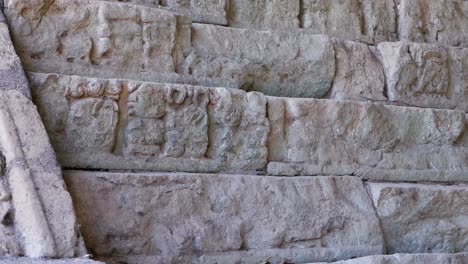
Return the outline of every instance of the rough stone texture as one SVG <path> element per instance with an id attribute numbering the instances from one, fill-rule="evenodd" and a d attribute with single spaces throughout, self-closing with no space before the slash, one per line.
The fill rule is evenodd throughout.
<path id="1" fill-rule="evenodd" d="M 466 158 L 467 152 L 464 146 L 465 115 L 464 111 L 425 109 L 356 102 L 313 99 L 296 99 L 268 97 L 268 110 L 271 127 L 269 146 L 268 173 L 274 175 L 357 175 L 367 179 L 415 181 L 422 180 L 436 181 L 467 180 L 466 175 L 467 165 Z"/>
<path id="2" fill-rule="evenodd" d="M 31 257 L 71 257 L 82 254 L 83 252 L 71 199 L 66 189 L 57 163 L 46 133 L 36 109 L 30 100 L 17 91 L 1 91 L 0 96 L 0 125 L 2 133 L 0 135 L 0 145 L 1 151 L 4 156 L 7 180 L 3 179 L 2 212 L 2 222 L 3 226 L 14 225 L 24 254 Z M 10 254 L 18 255 L 16 249 Z M 13 206 L 14 212 L 7 209 Z M 11 200 L 10 205 L 6 203 Z"/>
<path id="3" fill-rule="evenodd" d="M 454 46 L 463 46 L 468 47 L 468 13 L 468 2 L 464 0 L 452 0 L 448 1 L 432 0 L 400 0 L 399 9 L 399 35 L 401 40 L 408 40 L 418 42 L 439 43 Z"/>
<path id="4" fill-rule="evenodd" d="M 58 0 L 54 1 L 48 0 L 33 1 L 17 0 L 9 0 L 5 12 L 12 30 L 17 50 L 27 70 L 67 73 L 92 76 L 119 77 L 139 79 L 164 78 L 169 79 L 174 78 L 176 67 L 190 49 L 190 19 L 175 15 L 171 12 L 160 9 L 128 4 L 97 1 Z"/>
<path id="5" fill-rule="evenodd" d="M 468 248 L 468 209 L 466 203 L 468 199 L 468 185 L 447 186 L 416 184 L 376 183 L 368 183 L 367 186 L 377 211 L 384 234 L 388 253 L 447 253 L 466 252 Z"/>
<path id="6" fill-rule="evenodd" d="M 34 98 L 59 157 L 61 164 L 66 167 L 82 168 L 135 169 L 148 169 L 168 171 L 214 172 L 219 171 L 250 171 L 263 170 L 267 161 L 267 151 L 266 146 L 269 129 L 269 124 L 266 115 L 266 98 L 260 93 L 220 88 L 210 88 L 186 85 L 151 83 L 112 79 L 99 79 L 51 74 L 30 74 Z"/>
<path id="7" fill-rule="evenodd" d="M 15 50 L 11 41 L 8 28 L 4 21 L 3 12 L 0 9 L 0 90 L 16 90 L 22 92 L 25 96 L 30 97 L 27 80 L 25 76 L 19 59 L 15 52 Z"/>
<path id="8" fill-rule="evenodd" d="M 387 255 L 371 256 L 336 262 L 333 262 L 333 264 L 464 264 L 468 262 L 468 254 L 465 253 L 461 254 L 403 254 Z M 326 264 L 324 263 L 314 263 L 317 264 Z"/>
<path id="9" fill-rule="evenodd" d="M 233 79 L 239 82 L 239 86 L 246 90 L 253 90 L 263 92 L 269 95 L 299 97 L 323 97 L 331 87 L 335 71 L 334 49 L 331 40 L 325 36 L 305 34 L 295 32 L 287 33 L 278 33 L 221 27 L 199 24 L 193 24 L 192 29 L 192 42 L 193 50 L 183 65 L 182 71 L 200 78 L 212 78 Z"/>
<path id="10" fill-rule="evenodd" d="M 259 0 L 255 1 L 247 0 L 237 0 L 235 1 L 229 1 L 228 18 L 229 26 L 232 27 L 249 28 L 261 30 L 282 29 L 292 29 L 299 28 L 299 17 L 301 0 Z"/>
<path id="11" fill-rule="evenodd" d="M 468 64 L 468 49 L 464 49 L 450 48 L 438 45 L 413 43 L 394 42 L 396 43 L 383 43 L 379 44 L 378 48 L 382 57 L 382 62 L 386 71 L 388 96 L 390 100 L 416 106 L 423 107 L 467 109 L 468 103 L 465 97 L 468 90 L 468 73 L 466 73 L 466 67 Z"/>
<path id="12" fill-rule="evenodd" d="M 385 79 L 384 70 L 380 61 L 375 53 L 375 49 L 367 45 L 349 41 L 344 41 L 334 40 L 334 44 L 336 61 L 336 70 L 334 79 L 330 94 L 330 98 L 342 100 L 363 100 L 386 101 L 385 90 Z"/>
<path id="13" fill-rule="evenodd" d="M 68 263 L 75 264 L 105 264 L 102 262 L 100 262 L 87 259 L 76 259 L 78 258 L 72 259 L 51 260 L 43 259 L 21 258 L 0 258 L 0 264 L 13 264 L 11 263 L 18 264 L 70 264 Z"/>
<path id="14" fill-rule="evenodd" d="M 351 40 L 358 40 L 371 43 L 376 42 L 396 40 L 396 23 L 395 4 L 393 0 L 349 0 L 337 1 L 315 0 L 302 0 L 301 27 L 306 28 L 313 32 L 323 34 L 328 34 L 340 38 Z"/>
<path id="15" fill-rule="evenodd" d="M 284 178 L 234 175 L 163 174 L 95 173 L 91 172 L 65 171 L 65 178 L 72 194 L 88 247 L 98 255 L 138 263 L 259 263 L 268 259 L 274 263 L 293 262 L 330 261 L 372 254 L 382 254 L 383 248 L 379 225 L 369 198 L 360 180 L 353 177 Z"/>
<path id="16" fill-rule="evenodd" d="M 195 22 L 223 25 L 227 25 L 226 10 L 227 5 L 226 0 L 124 0 L 126 1 L 118 0 L 98 0 L 101 1 L 122 2 L 146 6 L 153 8 L 159 8 L 168 10 L 180 15 L 183 15 L 191 18 Z"/>

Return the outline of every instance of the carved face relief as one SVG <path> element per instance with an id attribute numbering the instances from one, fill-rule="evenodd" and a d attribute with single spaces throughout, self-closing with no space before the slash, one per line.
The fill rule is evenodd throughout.
<path id="1" fill-rule="evenodd" d="M 115 132 L 118 119 L 118 106 L 115 101 L 106 99 L 92 98 L 87 98 L 75 101 L 71 104 L 68 117 L 66 130 L 67 138 L 72 145 L 75 151 L 80 150 L 85 150 L 99 152 L 111 152 L 113 148 L 115 136 Z"/>
<path id="2" fill-rule="evenodd" d="M 166 120 L 167 130 L 166 155 L 170 157 L 202 158 L 206 153 L 208 146 L 208 114 L 206 109 L 208 102 L 208 95 L 196 88 L 192 89 L 173 89 L 169 88 L 167 97 L 169 102 L 168 115 Z"/>
<path id="3" fill-rule="evenodd" d="M 141 118 L 158 119 L 163 117 L 166 113 L 166 104 L 164 91 L 161 89 L 156 89 L 149 87 L 141 87 L 136 90 L 129 95 L 128 104 L 128 108 L 129 116 L 132 116 Z"/>

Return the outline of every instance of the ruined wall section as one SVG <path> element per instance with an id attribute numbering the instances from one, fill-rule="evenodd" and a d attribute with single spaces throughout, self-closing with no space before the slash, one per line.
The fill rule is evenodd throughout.
<path id="1" fill-rule="evenodd" d="M 5 0 L 5 11 L 17 51 L 27 72 L 33 98 L 57 155 L 72 195 L 87 246 L 97 256 L 106 260 L 133 263 L 227 263 L 292 262 L 299 263 L 343 260 L 370 255 L 402 253 L 460 253 L 468 251 L 468 226 L 465 209 L 468 198 L 468 140 L 466 116 L 468 103 L 468 2 L 461 0 L 356 0 L 334 1 L 306 0 L 241 0 L 179 1 Z M 396 255 L 366 259 L 370 261 L 418 261 L 427 264 L 428 255 Z M 466 254 L 437 256 L 440 261 L 465 260 Z"/>

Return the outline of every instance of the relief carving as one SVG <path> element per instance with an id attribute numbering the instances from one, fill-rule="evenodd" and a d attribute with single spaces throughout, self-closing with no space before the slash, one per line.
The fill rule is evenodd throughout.
<path id="1" fill-rule="evenodd" d="M 208 115 L 206 110 L 208 102 L 208 93 L 196 87 L 185 87 L 183 86 L 175 88 L 169 87 L 159 88 L 148 86 L 136 88 L 129 96 L 128 102 L 129 116 L 130 120 L 126 129 L 126 137 L 127 141 L 126 152 L 127 155 L 157 156 L 178 158 L 182 157 L 187 158 L 201 158 L 205 155 L 208 144 Z"/>
<path id="2" fill-rule="evenodd" d="M 448 57 L 446 51 L 442 48 L 434 48 L 430 50 L 410 50 L 409 55 L 411 58 L 401 69 L 399 73 L 399 82 L 396 87 L 396 90 L 414 96 L 423 94 L 437 96 L 447 96 L 449 85 L 449 72 Z"/>
<path id="3" fill-rule="evenodd" d="M 115 101 L 107 99 L 89 98 L 73 101 L 70 106 L 66 128 L 66 135 L 67 139 L 72 145 L 75 151 L 88 151 L 98 149 L 105 152 L 112 152 L 115 136 L 115 131 L 118 119 L 118 106 Z"/>

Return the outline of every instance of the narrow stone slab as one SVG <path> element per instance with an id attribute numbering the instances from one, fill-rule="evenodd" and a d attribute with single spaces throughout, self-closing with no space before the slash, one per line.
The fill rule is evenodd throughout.
<path id="1" fill-rule="evenodd" d="M 387 88 L 390 101 L 398 102 L 414 106 L 453 109 L 468 110 L 468 99 L 467 95 L 468 87 L 468 73 L 465 71 L 468 66 L 468 49 L 454 48 L 433 44 L 395 42 L 393 43 L 382 43 L 378 45 L 387 78 Z"/>
<path id="2" fill-rule="evenodd" d="M 462 254 L 400 254 L 390 255 L 370 256 L 348 260 L 343 261 L 333 262 L 333 264 L 462 264 L 468 262 L 468 254 L 464 253 Z M 326 264 L 324 263 L 314 263 L 317 264 Z"/>
<path id="3" fill-rule="evenodd" d="M 406 40 L 418 42 L 438 43 L 453 46 L 461 46 L 468 47 L 468 13 L 468 3 L 463 0 L 440 1 L 438 0 L 400 0 L 399 9 L 399 35 L 401 40 Z"/>
<path id="4" fill-rule="evenodd" d="M 174 75 L 178 64 L 184 58 L 184 54 L 189 52 L 190 46 L 190 19 L 176 15 L 171 12 L 160 9 L 136 5 L 101 1 L 80 0 L 39 0 L 35 1 L 15 0 L 8 0 L 5 12 L 13 34 L 15 45 L 26 69 L 47 72 L 55 72 L 93 76 L 110 77 L 119 77 L 137 79 L 163 78 L 170 79 Z"/>
<path id="5" fill-rule="evenodd" d="M 29 91 L 27 79 L 25 77 L 23 69 L 20 60 L 16 54 L 16 53 L 10 38 L 8 27 L 4 22 L 4 18 L 1 9 L 0 11 L 0 90 L 15 90 L 19 91 L 29 98 L 31 96 Z"/>
<path id="6" fill-rule="evenodd" d="M 0 264 L 13 264 L 11 263 L 18 264 L 70 264 L 68 263 L 75 264 L 105 264 L 102 262 L 100 262 L 87 259 L 80 259 L 76 258 L 72 259 L 63 259 L 59 260 L 47 259 L 43 259 L 21 258 L 0 258 Z"/>
<path id="7" fill-rule="evenodd" d="M 468 199 L 468 185 L 463 184 L 451 186 L 414 184 L 380 183 L 368 183 L 367 186 L 377 211 L 384 234 L 388 253 L 449 253 L 466 252 L 468 248 L 468 220 L 466 216 L 468 212 L 468 207 L 466 203 Z"/>
<path id="8" fill-rule="evenodd" d="M 253 90 L 276 96 L 303 97 L 323 97 L 331 87 L 335 71 L 334 49 L 330 39 L 322 35 L 303 34 L 298 32 L 282 33 L 237 29 L 201 24 L 192 24 L 192 41 L 193 51 L 187 58 L 181 69 L 182 73 L 191 74 L 199 78 L 219 78 L 228 80 L 233 79 L 239 82 L 240 87 L 245 90 Z M 218 85 L 224 86 L 222 82 Z"/>
<path id="9" fill-rule="evenodd" d="M 383 253 L 383 243 L 378 222 L 374 210 L 363 185 L 359 178 L 349 177 L 307 177 L 289 178 L 229 175 L 173 174 L 168 173 L 148 174 L 114 173 L 102 173 L 78 171 L 64 171 L 65 179 L 73 196 L 87 246 L 100 257 L 112 257 L 117 261 L 129 261 L 135 263 L 257 263 L 270 259 L 274 263 L 292 262 L 331 261 L 366 255 Z"/>
<path id="10" fill-rule="evenodd" d="M 461 111 L 429 109 L 402 107 L 370 103 L 313 99 L 299 99 L 266 97 L 271 129 L 269 145 L 268 173 L 272 175 L 357 175 L 367 179 L 411 181 L 447 181 L 468 180 L 466 173 L 468 168 L 465 129 L 465 113 Z"/>
<path id="11" fill-rule="evenodd" d="M 211 88 L 187 85 L 149 83 L 126 80 L 90 78 L 52 74 L 37 74 L 31 73 L 30 77 L 34 98 L 62 165 L 71 168 L 125 169 L 202 172 L 235 171 L 254 173 L 258 170 L 263 171 L 267 161 L 267 150 L 266 146 L 269 130 L 269 125 L 266 115 L 266 99 L 262 94 L 254 92 L 248 93 L 241 90 L 232 90 L 224 88 Z"/>
<path id="12" fill-rule="evenodd" d="M 4 163 L 6 180 L 2 183 L 2 228 L 14 225 L 19 243 L 23 251 L 19 254 L 15 252 L 8 252 L 8 255 L 25 255 L 31 257 L 73 257 L 85 253 L 79 233 L 70 195 L 67 191 L 61 175 L 61 171 L 49 142 L 48 137 L 35 107 L 32 102 L 18 91 L 0 91 L 0 98 L 0 148 Z"/>

